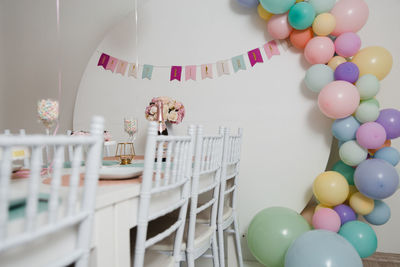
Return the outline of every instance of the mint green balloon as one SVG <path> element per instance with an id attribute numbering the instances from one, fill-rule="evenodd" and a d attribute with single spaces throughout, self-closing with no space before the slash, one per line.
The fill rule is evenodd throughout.
<path id="1" fill-rule="evenodd" d="M 356 111 L 355 116 L 357 120 L 361 123 L 372 122 L 376 120 L 379 116 L 379 107 L 375 104 L 371 102 L 362 102 L 364 103 L 360 103 L 360 104 Z"/>
<path id="2" fill-rule="evenodd" d="M 361 103 L 367 103 L 376 105 L 379 109 L 380 108 L 380 104 L 379 104 L 378 100 L 377 100 L 374 98 L 369 98 L 371 99 L 361 100 L 360 104 Z"/>
<path id="3" fill-rule="evenodd" d="M 294 28 L 298 30 L 303 30 L 311 26 L 314 20 L 316 14 L 314 8 L 309 3 L 305 2 L 301 2 L 296 4 L 290 9 L 288 16 L 288 20 L 290 25 Z"/>
<path id="4" fill-rule="evenodd" d="M 334 71 L 328 66 L 324 64 L 316 64 L 314 65 L 313 65 L 307 70 L 305 78 L 305 82 L 307 87 L 312 91 L 318 93 L 323 89 L 323 87 L 329 83 L 334 81 Z"/>
<path id="5" fill-rule="evenodd" d="M 263 8 L 271 13 L 276 14 L 281 14 L 285 13 L 295 4 L 296 0 L 260 0 L 260 4 L 261 4 Z"/>
<path id="6" fill-rule="evenodd" d="M 339 149 L 339 156 L 342 161 L 346 164 L 350 166 L 356 166 L 366 159 L 368 154 L 368 150 L 362 147 L 354 140 L 350 140 L 342 144 Z"/>
<path id="7" fill-rule="evenodd" d="M 248 247 L 255 258 L 261 263 L 269 267 L 284 267 L 285 255 L 287 250 L 294 240 L 302 234 L 311 230 L 311 228 L 307 221 L 300 215 L 296 212 L 290 209 L 283 207 L 272 207 L 263 210 L 256 214 L 249 225 L 247 236 Z"/>
<path id="8" fill-rule="evenodd" d="M 322 13 L 326 13 L 330 11 L 334 6 L 336 2 L 335 0 L 309 0 L 308 3 L 312 5 L 317 15 Z"/>
<path id="9" fill-rule="evenodd" d="M 379 80 L 374 75 L 370 74 L 366 74 L 366 75 L 361 76 L 356 83 L 356 86 L 360 94 L 360 99 L 363 100 L 369 99 L 374 97 L 375 96 L 376 96 L 379 91 L 380 85 Z"/>
<path id="10" fill-rule="evenodd" d="M 352 167 L 344 163 L 343 161 L 339 160 L 339 161 L 335 163 L 336 164 L 332 167 L 332 171 L 334 171 L 338 172 L 343 175 L 346 179 L 349 185 L 354 185 L 354 176 L 355 168 Z"/>
<path id="11" fill-rule="evenodd" d="M 339 235 L 343 236 L 346 240 L 350 242 L 359 254 L 361 258 L 365 258 L 370 256 L 376 251 L 377 247 L 377 238 L 375 233 L 373 229 L 367 224 L 363 222 L 359 221 L 351 221 L 346 223 L 341 227 L 339 231 Z"/>

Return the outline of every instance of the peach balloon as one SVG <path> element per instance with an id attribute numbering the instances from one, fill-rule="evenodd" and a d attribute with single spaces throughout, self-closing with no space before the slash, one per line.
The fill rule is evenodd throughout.
<path id="1" fill-rule="evenodd" d="M 285 14 L 279 14 L 272 16 L 269 20 L 267 25 L 267 29 L 272 38 L 277 39 L 284 39 L 288 38 L 293 29 L 290 25 L 288 21 L 288 13 L 283 13 Z"/>
<path id="2" fill-rule="evenodd" d="M 360 30 L 365 24 L 368 18 L 369 14 L 369 9 L 367 5 L 364 0 L 339 0 L 335 5 L 331 11 L 331 13 L 336 19 L 336 26 L 331 35 L 337 36 L 343 33 L 348 32 L 356 32 Z"/>
<path id="3" fill-rule="evenodd" d="M 376 46 L 372 46 L 361 49 L 358 53 L 353 56 L 352 61 L 354 63 L 358 66 L 360 73 L 360 77 L 366 74 L 372 74 L 376 76 L 380 81 L 387 76 L 391 69 L 393 64 L 393 58 L 390 52 L 386 49 L 382 47 Z"/>
<path id="4" fill-rule="evenodd" d="M 315 207 L 315 205 L 310 205 L 312 206 L 308 206 L 305 208 L 303 210 L 300 214 L 304 217 L 309 224 L 312 225 L 312 218 L 314 213 Z"/>
<path id="5" fill-rule="evenodd" d="M 335 56 L 328 62 L 328 66 L 334 70 L 336 70 L 337 66 L 338 66 L 343 63 L 347 62 L 347 60 L 343 57 L 339 56 Z"/>
<path id="6" fill-rule="evenodd" d="M 318 105 L 321 111 L 328 117 L 333 119 L 337 119 L 344 118 L 351 115 L 357 108 L 359 104 L 360 100 L 360 96 L 358 91 L 356 87 L 352 84 L 348 82 L 344 81 L 335 81 L 326 85 L 321 91 L 318 97 Z"/>
<path id="7" fill-rule="evenodd" d="M 387 139 L 384 144 L 380 147 L 376 149 L 369 149 L 368 152 L 372 155 L 373 155 L 380 149 L 386 147 L 390 147 L 391 145 L 391 140 L 389 139 Z"/>
<path id="8" fill-rule="evenodd" d="M 305 48 L 304 53 L 306 60 L 311 64 L 325 64 L 329 62 L 329 61 L 333 56 L 335 52 L 334 42 L 330 39 L 331 38 L 318 36 L 311 39 L 307 44 Z"/>
<path id="9" fill-rule="evenodd" d="M 313 37 L 313 32 L 311 28 L 308 28 L 304 30 L 293 30 L 291 34 L 290 35 L 290 40 L 293 46 L 299 49 L 304 49 L 307 44 Z"/>

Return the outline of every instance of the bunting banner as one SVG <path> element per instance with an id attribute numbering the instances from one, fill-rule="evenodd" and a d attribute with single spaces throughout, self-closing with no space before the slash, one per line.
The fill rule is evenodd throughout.
<path id="1" fill-rule="evenodd" d="M 247 65 L 253 67 L 258 63 L 262 64 L 266 62 L 266 59 L 270 60 L 274 56 L 281 55 L 281 51 L 286 51 L 291 47 L 291 43 L 287 40 L 272 40 L 261 46 L 248 51 L 247 53 L 235 56 L 230 59 L 225 59 L 219 60 L 214 63 L 192 65 L 180 66 L 179 65 L 163 66 L 146 64 L 140 65 L 116 58 L 108 54 L 100 52 L 100 56 L 97 65 L 101 67 L 105 70 L 110 70 L 112 73 L 137 79 L 139 76 L 143 80 L 152 80 L 154 69 L 161 68 L 170 68 L 170 74 L 169 81 L 175 81 L 179 82 L 192 80 L 193 81 L 197 81 L 197 73 L 199 68 L 202 80 L 214 78 L 213 68 L 216 67 L 216 74 L 219 77 L 226 75 L 231 75 L 231 68 L 235 74 L 241 70 L 245 71 L 253 68 L 248 68 Z M 141 70 L 141 75 L 139 74 Z"/>
<path id="2" fill-rule="evenodd" d="M 171 69 L 170 81 L 175 80 L 181 81 L 181 79 L 182 67 L 180 66 L 172 66 Z"/>

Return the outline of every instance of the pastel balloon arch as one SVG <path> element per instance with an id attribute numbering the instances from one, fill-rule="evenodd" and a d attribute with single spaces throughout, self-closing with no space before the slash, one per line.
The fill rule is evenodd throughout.
<path id="1" fill-rule="evenodd" d="M 380 80 L 384 79 L 390 71 L 393 63 L 392 55 L 385 48 L 377 46 L 361 48 L 361 40 L 357 33 L 365 24 L 369 15 L 368 5 L 362 0 L 310 0 L 306 2 L 301 0 L 237 0 L 239 4 L 249 8 L 256 8 L 260 17 L 267 21 L 267 30 L 273 39 L 289 39 L 294 47 L 304 51 L 305 58 L 311 65 L 305 75 L 305 83 L 310 90 L 318 95 L 318 106 L 322 113 L 333 120 L 332 127 L 332 135 L 338 139 L 340 160 L 333 166 L 332 170 L 324 172 L 316 177 L 312 186 L 314 195 L 319 204 L 308 211 L 308 218 L 284 207 L 273 207 L 265 209 L 256 214 L 249 226 L 247 235 L 249 249 L 258 261 L 269 267 L 354 267 L 363 266 L 361 259 L 373 254 L 377 247 L 377 236 L 369 224 L 382 225 L 390 219 L 390 208 L 382 200 L 391 196 L 397 191 L 399 184 L 399 177 L 395 167 L 400 160 L 400 153 L 391 146 L 391 140 L 400 137 L 400 111 L 393 109 L 380 109 L 378 102 L 375 98 L 380 88 Z M 359 214 L 369 223 L 357 220 Z"/>

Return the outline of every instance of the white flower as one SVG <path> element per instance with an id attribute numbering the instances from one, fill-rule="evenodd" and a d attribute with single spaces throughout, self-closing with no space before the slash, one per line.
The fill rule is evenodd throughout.
<path id="1" fill-rule="evenodd" d="M 178 119 L 178 115 L 177 112 L 173 111 L 169 113 L 168 116 L 168 120 L 174 122 Z"/>
<path id="2" fill-rule="evenodd" d="M 156 106 L 152 106 L 149 113 L 152 114 L 156 114 L 157 112 L 157 107 Z"/>

